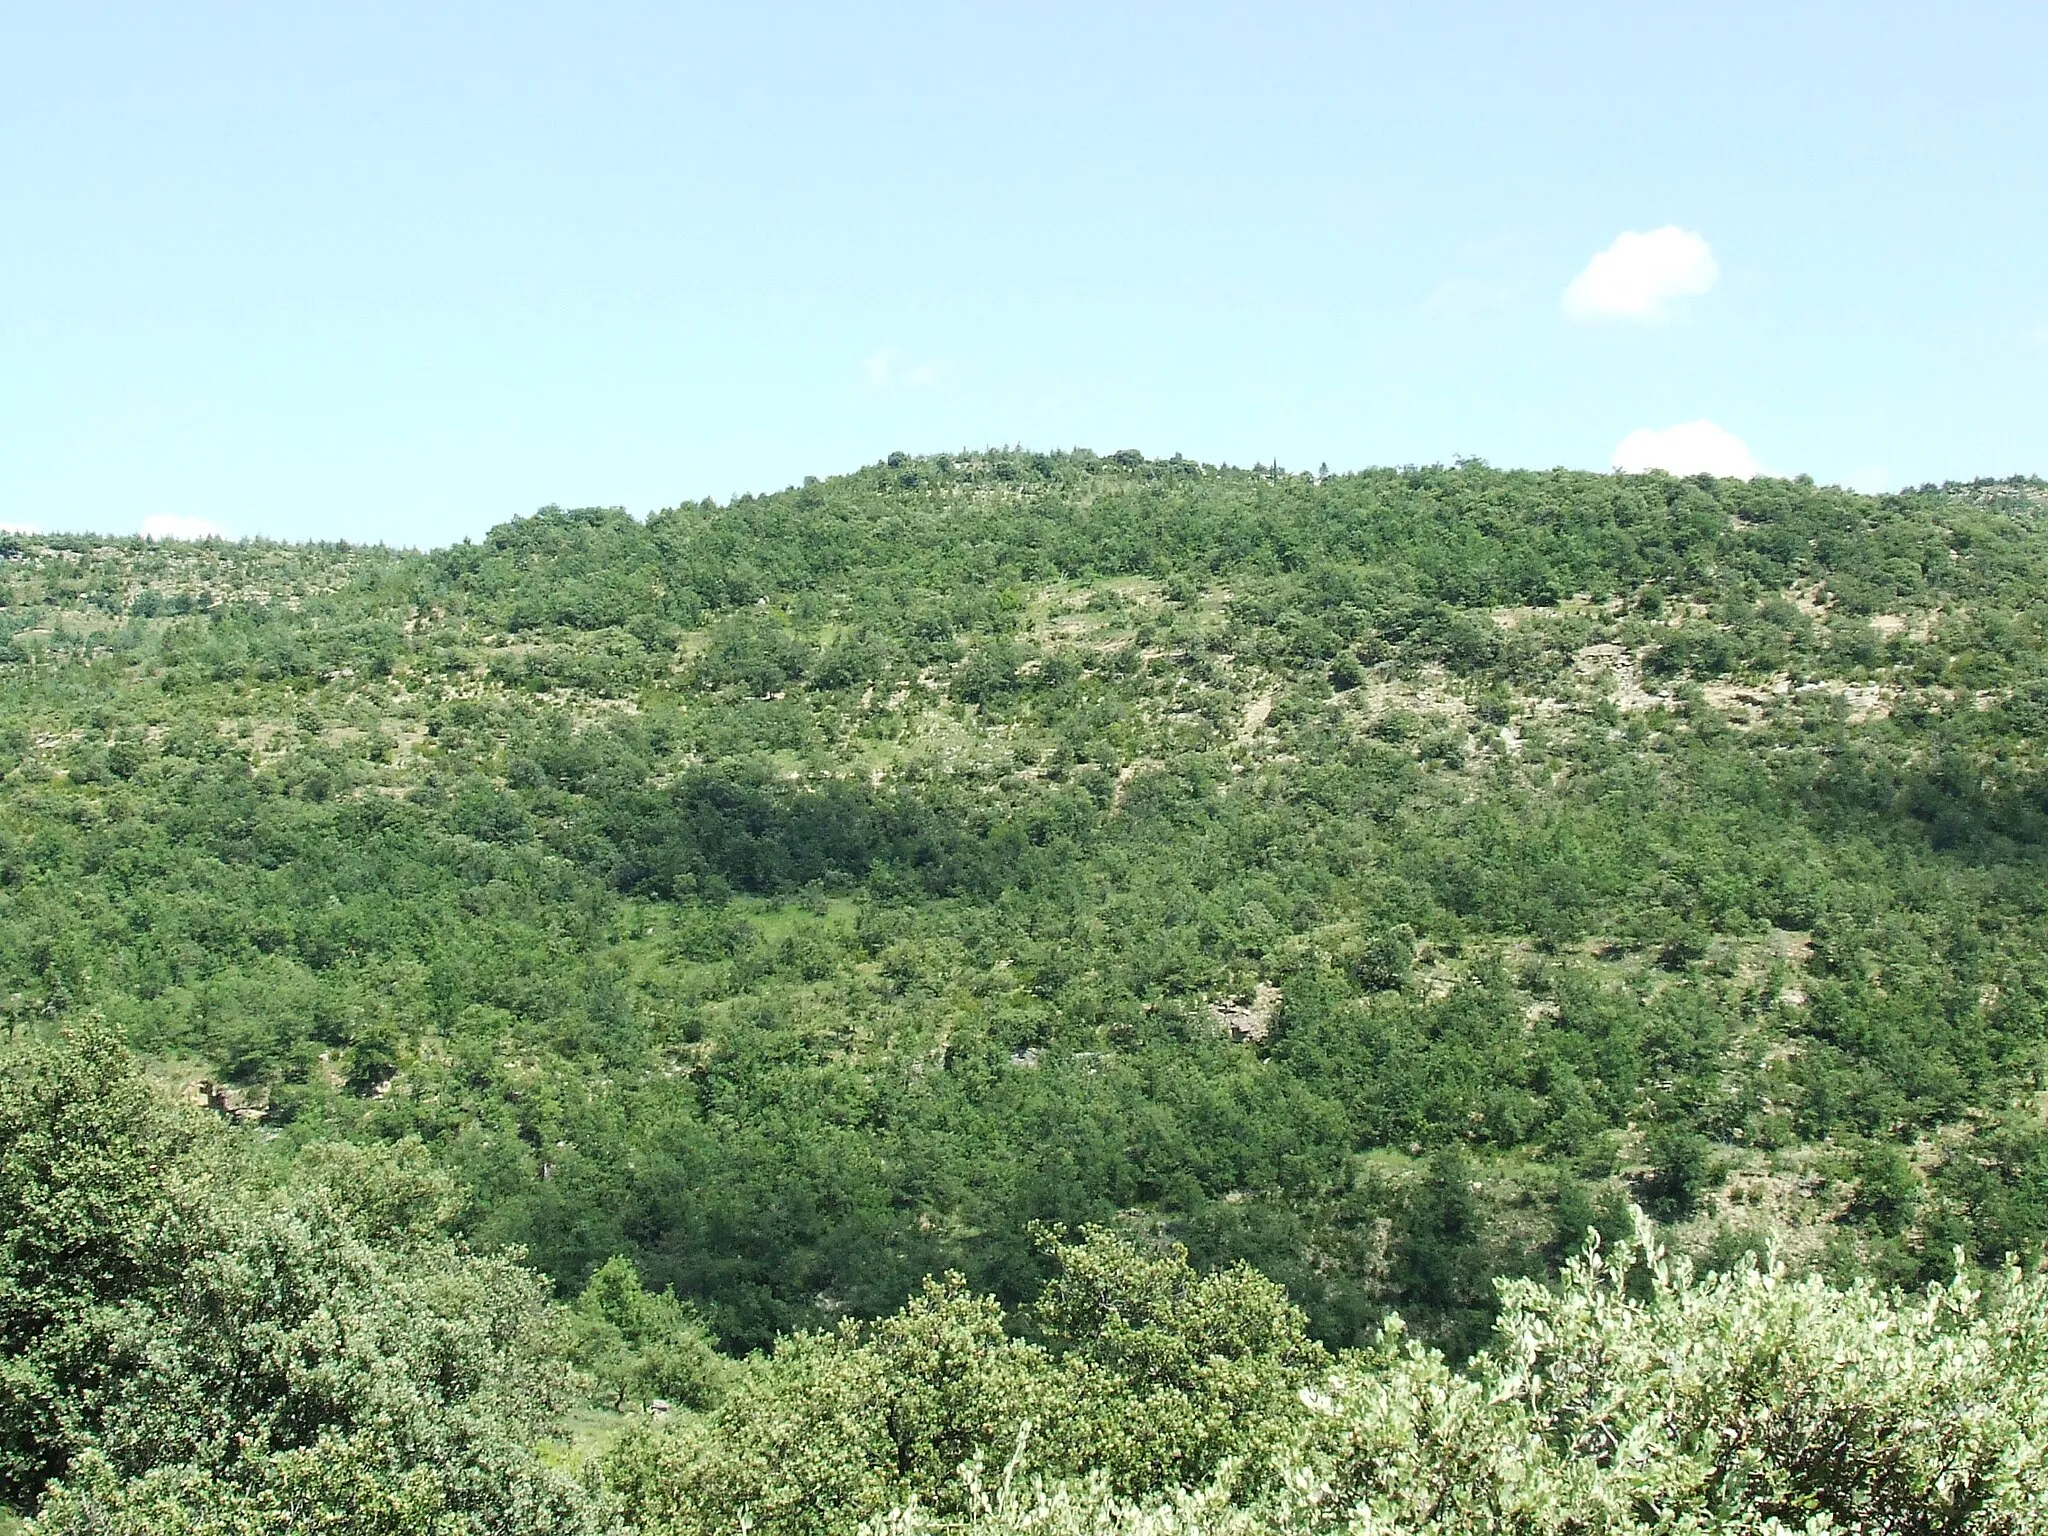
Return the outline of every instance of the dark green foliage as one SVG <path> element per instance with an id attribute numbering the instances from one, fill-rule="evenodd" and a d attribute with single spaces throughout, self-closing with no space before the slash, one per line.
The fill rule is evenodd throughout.
<path id="1" fill-rule="evenodd" d="M 1915 1214 L 1919 1203 L 1919 1181 L 1905 1155 L 1895 1146 L 1878 1142 L 1862 1148 L 1857 1157 L 1854 1172 L 1856 1191 L 1849 1213 L 1889 1236 L 1897 1236 Z"/>
<path id="2" fill-rule="evenodd" d="M 1652 1130 L 1647 1148 L 1651 1166 L 1638 1185 L 1644 1208 L 1660 1221 L 1680 1220 L 1693 1214 L 1703 1194 L 1717 1182 L 1720 1173 L 1713 1147 L 1704 1136 L 1680 1126 L 1661 1124 Z"/>

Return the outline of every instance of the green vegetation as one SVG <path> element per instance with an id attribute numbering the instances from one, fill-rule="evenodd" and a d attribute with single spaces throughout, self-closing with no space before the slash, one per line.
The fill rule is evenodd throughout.
<path id="1" fill-rule="evenodd" d="M 1446 468 L 1321 477 L 1091 454 L 893 458 L 837 481 L 652 516 L 551 509 L 446 552 L 0 537 L 0 1004 L 16 1043 L 0 1105 L 0 1495 L 54 1530 L 270 1530 L 377 1508 L 341 1530 L 799 1527 L 1340 1524 L 1369 1504 L 1383 1529 L 1629 1529 L 1652 1509 L 1717 1511 L 1703 1528 L 2028 1529 L 1993 1512 L 2030 1490 L 2044 1346 L 2037 1282 L 2000 1277 L 2048 1239 L 2048 946 L 2047 486 L 2012 480 L 1870 498 L 1809 485 Z M 1632 1203 L 1658 1219 L 1663 1269 L 1632 1246 Z M 1614 1244 L 1612 1263 L 1565 1269 L 1590 1227 Z"/>
<path id="2" fill-rule="evenodd" d="M 60 1476 L 66 1485 L 37 1530 L 182 1529 L 174 1510 L 253 1512 L 263 1522 L 308 1507 L 386 1507 L 391 1529 L 422 1530 L 441 1515 L 468 1517 L 485 1529 L 570 1529 L 589 1501 L 539 1462 L 527 1443 L 567 1401 L 575 1380 L 560 1357 L 542 1281 L 510 1259 L 462 1252 L 441 1231 L 452 1187 L 408 1148 L 318 1147 L 276 1174 L 195 1110 L 169 1104 L 133 1074 L 119 1046 L 97 1034 L 75 1043 L 13 1052 L 0 1085 L 0 1339 L 0 1496 L 28 1507 Z"/>
<path id="3" fill-rule="evenodd" d="M 258 1138 L 166 1101 L 103 1034 L 12 1050 L 0 1080 L 4 1476 L 45 1536 L 471 1533 L 585 1536 L 753 1530 L 795 1536 L 864 1529 L 1485 1532 L 2036 1531 L 2048 1492 L 2048 1274 L 1933 1286 L 1918 1300 L 1743 1261 L 1703 1283 L 1640 1229 L 1606 1256 L 1593 1241 L 1556 1286 L 1506 1281 L 1493 1342 L 1458 1372 L 1390 1321 L 1367 1347 L 1328 1356 L 1280 1287 L 1245 1266 L 1199 1274 L 1184 1253 L 1093 1228 L 1076 1242 L 1040 1234 L 1054 1271 L 1035 1305 L 1014 1316 L 949 1274 L 881 1322 L 784 1337 L 771 1354 L 717 1369 L 697 1412 L 649 1419 L 570 1449 L 540 1439 L 576 1392 L 613 1393 L 618 1378 L 572 1368 L 596 1319 L 630 1343 L 679 1337 L 679 1320 L 613 1261 L 572 1307 L 545 1305 L 533 1274 L 446 1237 L 451 1187 L 408 1148 L 309 1147 L 282 1168 Z"/>

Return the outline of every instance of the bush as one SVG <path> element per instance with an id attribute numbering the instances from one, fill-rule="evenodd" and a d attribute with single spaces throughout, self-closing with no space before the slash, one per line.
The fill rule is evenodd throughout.
<path id="1" fill-rule="evenodd" d="M 1196 1532 L 1372 1532 L 1387 1536 L 1466 1536 L 1502 1532 L 1713 1532 L 1725 1536 L 1788 1536 L 1792 1531 L 2030 1536 L 2043 1528 L 2048 1472 L 2035 1448 L 2048 1428 L 2048 1279 L 2010 1272 L 1987 1295 L 1958 1282 L 1913 1297 L 1790 1279 L 1781 1265 L 1754 1261 L 1703 1279 L 1663 1253 L 1644 1224 L 1609 1257 L 1589 1246 L 1555 1290 L 1527 1280 L 1502 1282 L 1503 1309 L 1492 1346 L 1461 1373 L 1390 1324 L 1374 1349 L 1344 1358 L 1322 1386 L 1304 1395 L 1311 1415 L 1291 1450 L 1289 1474 L 1269 1492 L 1245 1499 L 1227 1482 L 1120 1494 L 1105 1480 L 962 1479 L 975 1536 Z M 935 1525 L 925 1508 L 899 1505 L 888 1527 L 903 1534 Z"/>
<path id="2" fill-rule="evenodd" d="M 1234 1463 L 1252 1481 L 1273 1467 L 1268 1451 L 1303 1414 L 1299 1394 L 1328 1362 L 1280 1288 L 1244 1267 L 1198 1276 L 1178 1248 L 1152 1252 L 1095 1228 L 1078 1241 L 1049 1244 L 1060 1271 L 1025 1319 L 1036 1339 L 1011 1338 L 995 1300 L 973 1295 L 958 1276 L 931 1282 L 897 1314 L 866 1330 L 849 1323 L 835 1333 L 793 1335 L 743 1378 L 711 1417 L 628 1435 L 605 1461 L 631 1522 L 644 1532 L 707 1533 L 745 1527 L 780 1536 L 828 1536 L 853 1529 L 905 1501 L 957 1515 L 971 1502 L 960 1468 L 1015 1461 L 1047 1476 L 1099 1475 L 1111 1489 L 1141 1491 L 1210 1480 Z"/>

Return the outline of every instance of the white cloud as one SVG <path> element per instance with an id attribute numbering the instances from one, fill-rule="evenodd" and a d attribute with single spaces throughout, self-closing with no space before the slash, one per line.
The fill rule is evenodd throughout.
<path id="1" fill-rule="evenodd" d="M 1629 433 L 1615 448 L 1611 466 L 1620 472 L 1637 473 L 1660 469 L 1675 475 L 1707 474 L 1749 480 L 1765 471 L 1741 439 L 1712 422 L 1702 419 L 1662 429 L 1639 428 Z"/>
<path id="2" fill-rule="evenodd" d="M 1867 495 L 1885 494 L 1897 488 L 1895 479 L 1884 466 L 1864 466 L 1852 470 L 1844 479 L 1843 484 L 1848 488 Z"/>
<path id="3" fill-rule="evenodd" d="M 885 346 L 870 354 L 863 362 L 863 370 L 870 389 L 881 390 L 899 387 L 920 388 L 932 386 L 940 380 L 940 367 L 935 361 L 925 360 L 909 364 L 894 347 Z"/>
<path id="4" fill-rule="evenodd" d="M 192 541 L 228 537 L 226 529 L 217 524 L 204 519 L 173 514 L 156 513 L 144 516 L 139 532 L 143 538 L 155 540 L 185 540 Z"/>
<path id="5" fill-rule="evenodd" d="M 8 534 L 27 535 L 39 534 L 42 530 L 38 526 L 29 523 L 9 521 L 0 521 L 0 533 Z"/>
<path id="6" fill-rule="evenodd" d="M 1655 322 L 1667 316 L 1674 301 L 1706 293 L 1718 280 L 1719 268 L 1707 241 L 1700 234 L 1669 225 L 1653 230 L 1623 232 L 1608 248 L 1596 254 L 1563 293 L 1565 314 L 1579 320 L 1610 318 Z"/>

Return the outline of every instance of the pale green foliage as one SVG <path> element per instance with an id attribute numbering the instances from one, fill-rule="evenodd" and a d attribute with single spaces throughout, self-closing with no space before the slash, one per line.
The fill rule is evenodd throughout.
<path id="1" fill-rule="evenodd" d="M 1199 1277 L 1178 1249 L 1151 1254 L 1108 1232 L 1091 1229 L 1080 1242 L 1053 1245 L 1061 1269 L 1034 1315 L 1044 1342 L 1009 1337 L 996 1301 L 971 1294 L 958 1276 L 931 1282 L 897 1314 L 870 1328 L 792 1337 L 750 1372 L 709 1419 L 629 1437 L 606 1466 L 632 1518 L 646 1531 L 709 1532 L 746 1520 L 756 1529 L 807 1536 L 845 1530 L 907 1499 L 951 1514 L 965 1511 L 970 1494 L 959 1468 L 1011 1460 L 1051 1476 L 1098 1472 L 1107 1487 L 1148 1489 L 1214 1478 L 1232 1456 L 1261 1463 L 1260 1447 L 1304 1415 L 1299 1392 L 1326 1362 L 1281 1289 L 1245 1268 Z"/>
<path id="2" fill-rule="evenodd" d="M 442 1425 L 443 1433 L 426 1442 L 396 1447 L 373 1432 L 330 1437 L 253 1461 L 232 1475 L 194 1464 L 172 1464 L 126 1481 L 96 1454 L 82 1458 L 70 1479 L 54 1488 L 31 1528 L 35 1536 L 423 1536 L 580 1536 L 608 1529 L 601 1497 L 543 1466 L 526 1448 L 485 1422 Z"/>
<path id="3" fill-rule="evenodd" d="M 933 1283 L 865 1339 L 851 1324 L 834 1334 L 800 1334 L 787 1339 L 746 1374 L 712 1417 L 628 1436 L 607 1459 L 606 1471 L 637 1525 L 649 1531 L 702 1532 L 731 1529 L 743 1517 L 759 1530 L 801 1536 L 843 1532 L 908 1496 L 942 1504 L 955 1483 L 958 1466 L 994 1443 L 1006 1446 L 1049 1393 L 1051 1372 L 1043 1350 L 1004 1337 L 1000 1308 L 951 1278 Z"/>
<path id="4" fill-rule="evenodd" d="M 976 1477 L 963 1480 L 964 1523 L 917 1505 L 900 1505 L 880 1524 L 893 1532 L 970 1527 L 980 1536 L 1217 1533 L 1248 1529 L 1386 1536 L 1689 1531 L 1748 1536 L 1797 1531 L 2025 1535 L 2048 1528 L 2048 1281 L 2010 1273 L 1990 1297 L 1960 1284 L 1901 1299 L 1863 1284 L 1843 1291 L 1754 1263 L 1701 1279 L 1664 1256 L 1643 1226 L 1638 1241 L 1574 1261 L 1560 1290 L 1507 1281 L 1496 1343 L 1461 1372 L 1391 1327 L 1376 1349 L 1345 1358 L 1322 1386 L 1303 1395 L 1313 1417 L 1283 1453 L 1289 1470 L 1272 1491 L 1244 1499 L 1227 1484 L 1120 1497 L 1105 1479 L 1061 1483 L 1027 1479 L 1014 1467 L 992 1491 Z"/>
<path id="5" fill-rule="evenodd" d="M 1645 1230 L 1607 1263 L 1594 1251 L 1575 1263 L 1556 1292 L 1524 1280 L 1506 1283 L 1499 1341 L 1470 1377 L 1514 1428 L 1541 1439 L 1545 1465 L 1560 1489 L 1583 1477 L 1590 1507 L 1632 1510 L 1641 1520 L 1693 1511 L 1725 1517 L 1737 1530 L 1826 1513 L 1841 1525 L 1871 1530 L 2038 1529 L 2048 1478 L 2036 1449 L 2048 1433 L 2048 1280 L 2010 1272 L 1990 1298 L 1960 1281 L 1906 1299 L 1860 1282 L 1844 1291 L 1753 1262 L 1699 1280 L 1683 1260 L 1669 1261 Z M 1648 1299 L 1629 1295 L 1631 1264 L 1648 1273 Z"/>
<path id="6" fill-rule="evenodd" d="M 647 1292 L 631 1259 L 615 1255 L 595 1272 L 570 1311 L 572 1357 L 591 1374 L 614 1409 L 661 1400 L 692 1409 L 708 1408 L 721 1394 L 727 1369 L 700 1320 L 669 1291 Z"/>
<path id="7" fill-rule="evenodd" d="M 351 1229 L 373 1243 L 400 1244 L 440 1239 L 464 1210 L 465 1196 L 449 1175 L 431 1161 L 422 1143 L 415 1137 L 393 1144 L 315 1143 L 299 1150 L 291 1170 L 294 1185 L 317 1193 L 321 1201 L 344 1218 Z"/>
<path id="8" fill-rule="evenodd" d="M 978 1474 L 963 1475 L 970 1513 L 965 1520 L 943 1520 L 919 1505 L 898 1506 L 864 1527 L 863 1536 L 928 1536 L 935 1531 L 972 1532 L 974 1536 L 1228 1536 L 1281 1529 L 1268 1513 L 1231 1502 L 1228 1487 L 1213 1486 L 1197 1491 L 1174 1489 L 1149 1498 L 1118 1496 L 1101 1476 L 1066 1482 L 1020 1481 L 1012 1468 L 993 1490 L 984 1486 Z"/>
<path id="9" fill-rule="evenodd" d="M 1328 1364 L 1326 1354 L 1307 1334 L 1305 1318 L 1279 1287 L 1245 1265 L 1203 1276 L 1194 1271 L 1180 1249 L 1149 1253 L 1093 1228 L 1084 1242 L 1056 1246 L 1060 1267 L 1032 1311 L 1039 1328 L 1062 1354 L 1066 1411 L 1041 1433 L 1068 1466 L 1104 1473 L 1117 1488 L 1145 1488 L 1198 1483 L 1228 1459 L 1258 1473 L 1264 1447 L 1294 1407 L 1294 1391 Z"/>

